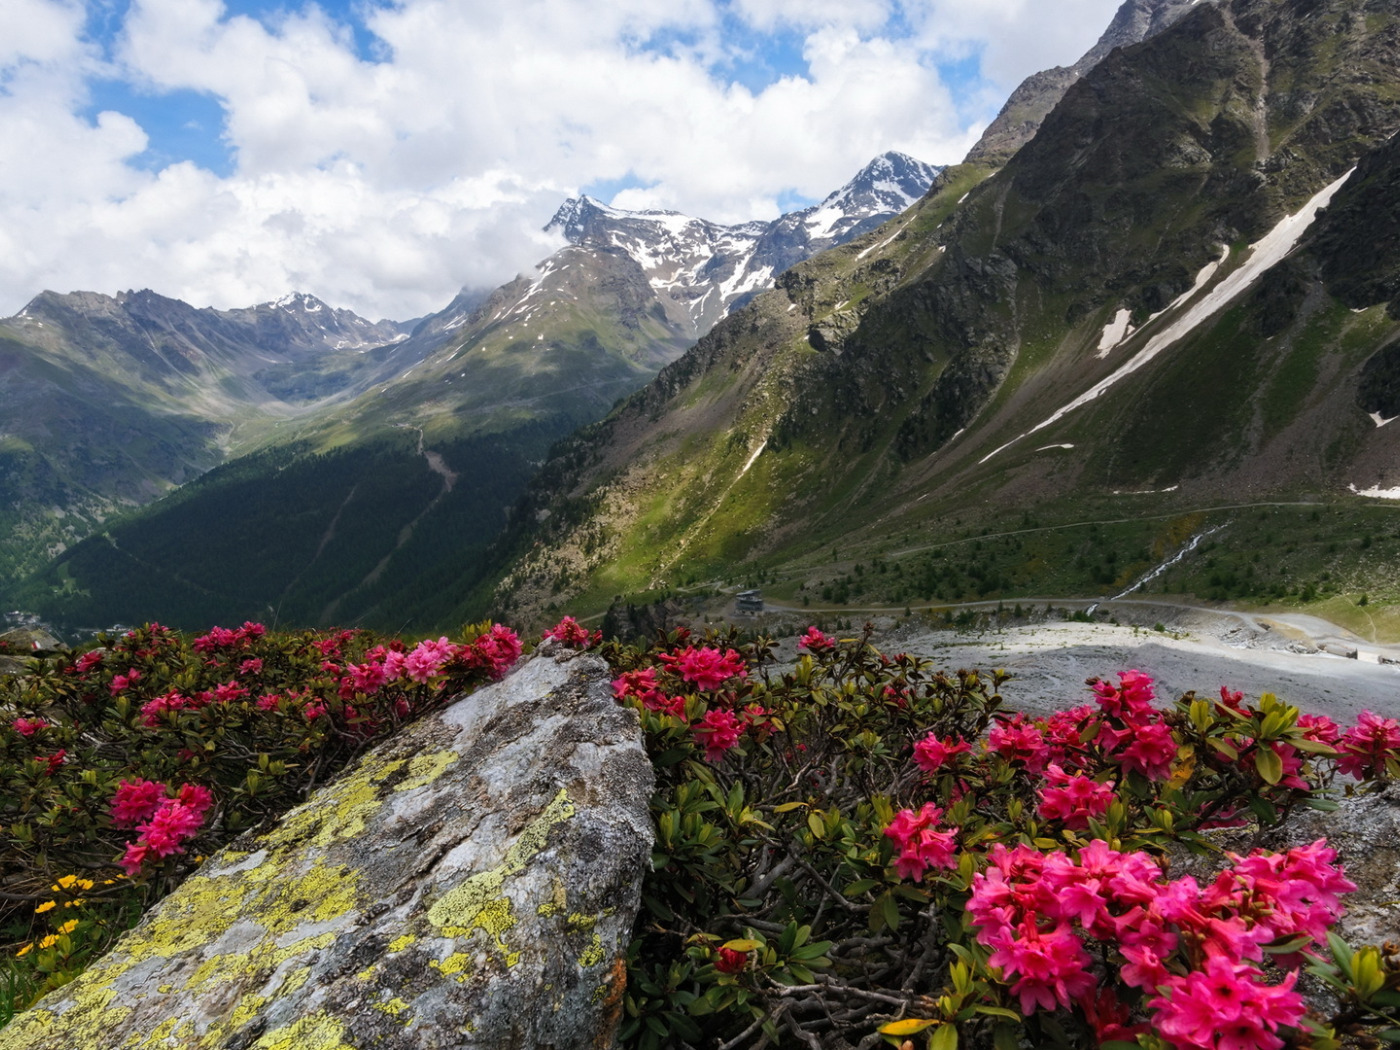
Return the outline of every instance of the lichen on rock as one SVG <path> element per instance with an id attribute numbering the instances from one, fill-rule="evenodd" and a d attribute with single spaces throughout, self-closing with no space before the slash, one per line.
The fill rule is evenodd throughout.
<path id="1" fill-rule="evenodd" d="M 76 981 L 50 994 L 0 1032 L 0 1050 L 339 1050 L 525 1046 L 590 1047 L 611 1045 L 626 971 L 621 964 L 653 840 L 647 804 L 653 784 L 635 713 L 613 704 L 602 660 L 558 650 L 552 643 L 506 679 L 455 702 L 377 748 L 262 837 L 246 837 L 210 860 Z"/>

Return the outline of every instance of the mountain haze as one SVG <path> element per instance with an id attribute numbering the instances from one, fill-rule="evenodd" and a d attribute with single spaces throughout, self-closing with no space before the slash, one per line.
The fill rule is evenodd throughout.
<path id="1" fill-rule="evenodd" d="M 88 533 L 111 513 L 151 501 L 220 463 L 232 449 L 256 442 L 265 427 L 305 412 L 316 403 L 358 391 L 374 378 L 384 355 L 377 350 L 408 334 L 391 321 L 373 323 L 302 294 L 232 312 L 202 309 L 143 290 L 109 296 L 88 292 L 39 294 L 16 316 L 0 322 L 0 414 L 0 489 L 7 497 L 0 512 L 0 577 L 20 574 Z"/>

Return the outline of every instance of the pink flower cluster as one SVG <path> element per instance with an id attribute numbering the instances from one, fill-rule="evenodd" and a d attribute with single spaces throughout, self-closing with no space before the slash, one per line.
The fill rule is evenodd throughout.
<path id="1" fill-rule="evenodd" d="M 883 833 L 891 839 L 899 852 L 893 864 L 900 878 L 921 879 L 929 868 L 951 869 L 956 867 L 956 837 L 958 829 L 938 830 L 938 824 L 944 812 L 932 803 L 926 803 L 917 814 L 907 809 L 900 811 Z"/>
<path id="2" fill-rule="evenodd" d="M 1153 707 L 1153 679 L 1139 671 L 1120 672 L 1118 685 L 1103 681 L 1093 683 L 1099 710 L 1088 704 L 1057 712 L 1045 719 L 1033 720 L 1022 714 L 998 720 L 988 732 L 987 750 L 1023 767 L 1029 773 L 1041 773 L 1053 764 L 1063 773 L 1081 772 L 1093 778 L 1104 769 L 1117 768 L 1128 774 L 1137 773 L 1155 782 L 1169 778 L 1178 746 L 1162 712 Z M 1065 788 L 1065 783 L 1053 782 L 1052 789 Z M 916 761 L 926 770 L 928 766 L 916 755 Z"/>
<path id="3" fill-rule="evenodd" d="M 25 718 L 16 718 L 12 723 L 12 728 L 22 736 L 27 738 L 42 730 L 50 727 L 50 723 L 42 718 L 29 719 Z"/>
<path id="4" fill-rule="evenodd" d="M 602 631 L 595 631 L 591 633 L 571 616 L 564 616 L 558 624 L 542 633 L 542 638 L 551 638 L 570 648 L 587 648 L 602 641 Z"/>
<path id="5" fill-rule="evenodd" d="M 1082 773 L 1068 774 L 1057 764 L 1052 763 L 1046 768 L 1044 784 L 1041 789 L 1038 812 L 1044 819 L 1060 821 L 1067 829 L 1083 829 L 1088 827 L 1088 820 L 1102 818 L 1115 796 L 1113 781 L 1099 782 Z"/>
<path id="6" fill-rule="evenodd" d="M 663 654 L 658 658 L 667 668 L 679 674 L 683 681 L 689 682 L 704 690 L 714 690 L 733 677 L 746 675 L 747 668 L 742 656 L 735 650 L 729 649 L 722 652 L 717 648 L 705 646 L 700 647 L 688 646 L 683 650 L 670 654 Z"/>
<path id="7" fill-rule="evenodd" d="M 828 651 L 834 648 L 836 644 L 835 637 L 827 635 L 814 626 L 809 626 L 807 632 L 799 639 L 797 647 L 799 651 L 804 650 L 813 654 L 817 654 Z"/>
<path id="8" fill-rule="evenodd" d="M 169 796 L 169 787 L 162 782 L 139 779 L 132 781 L 124 780 L 120 782 L 112 800 L 110 812 L 116 827 L 135 827 L 139 834 L 137 839 L 129 844 L 119 863 L 130 877 L 136 875 L 148 861 L 184 852 L 185 843 L 197 834 L 213 801 L 211 793 L 200 785 L 184 784 L 173 797 Z"/>
<path id="9" fill-rule="evenodd" d="M 967 909 L 981 943 L 992 950 L 988 963 L 1000 969 L 1025 1014 L 1079 1005 L 1089 1019 L 1109 1018 L 1116 1034 L 1099 1031 L 1100 1038 L 1130 1038 L 1121 1010 L 1106 1009 L 1098 984 L 1114 974 L 1096 974 L 1086 940 L 1098 941 L 1117 951 L 1123 965 L 1114 968 L 1123 985 L 1147 993 L 1151 1029 L 1182 1050 L 1238 1050 L 1245 1047 L 1276 1050 L 1284 1045 L 1278 1029 L 1298 1025 L 1305 1010 L 1293 971 L 1278 985 L 1268 985 L 1260 968 L 1265 945 L 1302 935 L 1317 940 L 1341 913 L 1340 895 L 1356 888 L 1333 863 L 1336 854 L 1321 841 L 1280 854 L 1229 855 L 1233 865 L 1204 888 L 1190 876 L 1168 881 L 1157 863 L 1142 852 L 1120 853 L 1097 839 L 1082 849 L 1077 862 L 1062 852 L 1044 854 L 1028 846 L 993 846 L 986 871 L 976 874 Z"/>
<path id="10" fill-rule="evenodd" d="M 688 646 L 682 650 L 658 656 L 661 667 L 647 667 L 624 672 L 612 682 L 614 697 L 620 701 L 637 701 L 646 710 L 664 714 L 683 722 L 689 722 L 685 695 L 667 695 L 658 673 L 671 673 L 703 690 L 712 692 L 725 682 L 747 675 L 747 666 L 741 654 L 733 649 Z M 768 712 L 759 704 L 750 704 L 741 708 L 735 693 L 729 692 L 708 698 L 705 713 L 689 727 L 696 743 L 703 747 L 707 761 L 717 762 L 738 743 L 746 730 L 765 732 L 768 728 Z"/>
<path id="11" fill-rule="evenodd" d="M 971 751 L 971 745 L 967 741 L 950 737 L 938 738 L 936 733 L 931 733 L 915 744 L 913 757 L 916 764 L 927 773 L 934 774 L 956 759 L 957 755 Z"/>
<path id="12" fill-rule="evenodd" d="M 1360 714 L 1357 725 L 1343 734 L 1336 743 L 1338 754 L 1338 767 L 1341 772 L 1357 779 L 1386 779 L 1386 758 L 1400 762 L 1400 723 L 1396 719 L 1382 718 L 1368 710 Z"/>
<path id="13" fill-rule="evenodd" d="M 661 689 L 656 677 L 656 668 L 648 667 L 625 672 L 612 682 L 614 697 L 618 699 L 634 698 L 640 701 L 647 710 L 664 713 L 684 721 L 686 717 L 684 696 L 667 696 Z"/>
<path id="14" fill-rule="evenodd" d="M 266 627 L 260 623 L 246 622 L 237 630 L 214 626 L 207 634 L 197 637 L 192 644 L 196 652 L 215 652 L 221 649 L 237 648 L 265 635 Z"/>

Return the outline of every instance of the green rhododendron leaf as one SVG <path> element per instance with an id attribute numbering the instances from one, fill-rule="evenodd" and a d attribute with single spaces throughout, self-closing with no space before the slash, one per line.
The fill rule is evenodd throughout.
<path id="1" fill-rule="evenodd" d="M 1255 765 L 1262 778 L 1271 785 L 1277 785 L 1283 776 L 1283 763 L 1279 755 L 1271 748 L 1262 748 L 1255 754 Z"/>

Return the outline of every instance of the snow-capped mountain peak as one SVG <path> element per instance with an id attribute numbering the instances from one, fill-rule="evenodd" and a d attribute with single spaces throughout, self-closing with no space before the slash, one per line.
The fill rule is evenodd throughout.
<path id="1" fill-rule="evenodd" d="M 586 195 L 564 201 L 544 230 L 561 234 L 574 246 L 626 254 L 641 268 L 669 316 L 697 336 L 758 291 L 770 286 L 775 275 L 821 250 L 847 242 L 906 209 L 926 192 L 940 169 L 898 152 L 887 152 L 869 162 L 854 178 L 816 205 L 773 220 L 724 225 L 666 210 L 629 211 L 615 208 Z"/>

